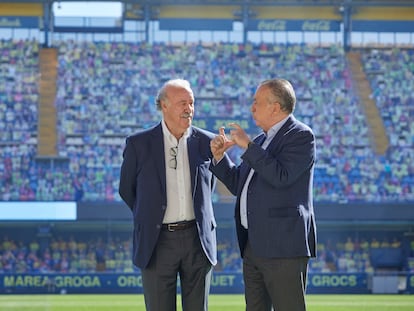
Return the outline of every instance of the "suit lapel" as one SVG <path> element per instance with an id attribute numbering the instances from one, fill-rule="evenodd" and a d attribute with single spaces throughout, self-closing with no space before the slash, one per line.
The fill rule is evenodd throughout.
<path id="1" fill-rule="evenodd" d="M 155 127 L 151 134 L 153 137 L 150 139 L 152 140 L 151 145 L 150 156 L 154 158 L 156 163 L 157 174 L 162 188 L 162 193 L 166 193 L 166 181 L 165 164 L 165 160 L 164 143 L 161 123 Z"/>
<path id="2" fill-rule="evenodd" d="M 275 147 L 273 146 L 277 146 L 279 141 L 282 139 L 285 134 L 294 124 L 294 120 L 295 120 L 293 115 L 290 115 L 286 121 L 269 144 L 268 148 L 271 150 Z"/>
<path id="3" fill-rule="evenodd" d="M 245 183 L 251 168 L 250 166 L 249 166 L 243 161 L 241 165 L 240 170 L 241 185 L 245 185 L 243 184 Z M 253 140 L 256 144 L 262 145 L 266 138 L 266 135 L 263 133 L 255 137 Z M 240 190 L 241 192 L 241 189 Z"/>
<path id="4" fill-rule="evenodd" d="M 266 139 L 266 137 L 265 133 L 262 133 L 260 134 L 256 137 L 254 138 L 254 142 L 260 145 L 262 145 Z"/>
<path id="5" fill-rule="evenodd" d="M 189 161 L 190 169 L 190 174 L 192 191 L 193 199 L 195 193 L 197 178 L 198 171 L 197 166 L 197 150 L 199 150 L 199 139 L 192 127 L 190 129 L 190 134 L 187 140 L 187 145 Z"/>

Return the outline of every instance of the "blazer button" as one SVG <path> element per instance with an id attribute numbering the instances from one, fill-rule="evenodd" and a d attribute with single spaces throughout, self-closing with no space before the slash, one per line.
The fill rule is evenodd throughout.
<path id="1" fill-rule="evenodd" d="M 161 227 L 160 223 L 159 225 L 158 223 L 156 226 L 157 229 L 160 229 Z"/>

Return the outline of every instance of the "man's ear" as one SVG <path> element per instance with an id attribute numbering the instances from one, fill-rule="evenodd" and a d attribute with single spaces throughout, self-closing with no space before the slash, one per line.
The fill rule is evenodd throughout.
<path id="1" fill-rule="evenodd" d="M 274 102 L 273 107 L 273 113 L 278 114 L 281 110 L 281 106 L 279 102 Z"/>

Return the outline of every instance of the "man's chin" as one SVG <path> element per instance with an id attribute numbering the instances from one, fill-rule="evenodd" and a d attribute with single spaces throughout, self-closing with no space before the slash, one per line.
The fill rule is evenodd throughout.
<path id="1" fill-rule="evenodd" d="M 184 118 L 181 123 L 187 128 L 191 126 L 192 124 L 192 119 L 190 118 Z"/>

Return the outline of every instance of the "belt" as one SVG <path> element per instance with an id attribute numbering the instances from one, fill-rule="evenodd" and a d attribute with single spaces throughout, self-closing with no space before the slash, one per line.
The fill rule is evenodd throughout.
<path id="1" fill-rule="evenodd" d="M 162 230 L 172 232 L 180 230 L 185 230 L 191 228 L 195 226 L 196 222 L 195 220 L 190 220 L 192 221 L 180 221 L 182 222 L 163 224 L 162 226 Z"/>

